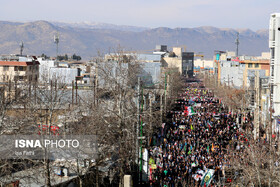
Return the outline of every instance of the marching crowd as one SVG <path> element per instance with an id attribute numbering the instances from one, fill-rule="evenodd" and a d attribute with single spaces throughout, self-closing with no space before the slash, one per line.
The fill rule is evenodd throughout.
<path id="1" fill-rule="evenodd" d="M 164 125 L 161 131 L 157 134 L 156 139 L 151 147 L 149 153 L 150 156 L 149 165 L 156 165 L 150 176 L 150 182 L 151 186 L 166 186 L 170 187 L 181 186 L 196 186 L 208 183 L 216 184 L 225 179 L 226 172 L 226 168 L 231 164 L 228 152 L 230 145 L 239 146 L 236 142 L 241 137 L 240 126 L 240 120 L 238 114 L 231 114 L 223 105 L 219 99 L 214 96 L 212 92 L 206 89 L 199 83 L 189 83 L 180 99 L 177 100 L 177 110 L 171 111 L 172 115 L 172 120 Z M 205 179 L 205 174 L 209 169 L 214 172 Z M 246 121 L 249 122 L 251 117 L 247 115 Z M 247 141 L 244 136 L 244 141 Z"/>

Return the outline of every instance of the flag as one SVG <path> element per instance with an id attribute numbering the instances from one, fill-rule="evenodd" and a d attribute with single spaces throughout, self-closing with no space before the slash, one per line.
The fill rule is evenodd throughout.
<path id="1" fill-rule="evenodd" d="M 182 115 L 187 116 L 188 114 L 188 107 L 186 106 L 184 106 L 184 110 L 185 109 Z"/>
<path id="2" fill-rule="evenodd" d="M 210 122 L 207 122 L 207 124 L 209 128 L 209 130 L 212 126 Z"/>
<path id="3" fill-rule="evenodd" d="M 212 142 L 212 146 L 211 150 L 213 153 L 214 149 L 214 146 Z"/>
<path id="4" fill-rule="evenodd" d="M 204 186 L 208 187 L 213 177 L 215 171 L 212 169 L 208 169 L 205 173 L 203 177 L 202 178 L 201 184 L 199 185 Z"/>
<path id="5" fill-rule="evenodd" d="M 155 164 L 155 162 L 153 158 L 150 158 L 149 161 L 149 165 Z"/>
<path id="6" fill-rule="evenodd" d="M 188 108 L 187 106 L 186 115 L 193 115 L 194 113 L 193 107 L 192 106 L 189 106 Z"/>
<path id="7" fill-rule="evenodd" d="M 191 130 L 194 130 L 193 126 L 191 124 Z"/>
<path id="8" fill-rule="evenodd" d="M 207 146 L 207 153 L 209 153 L 209 143 Z"/>

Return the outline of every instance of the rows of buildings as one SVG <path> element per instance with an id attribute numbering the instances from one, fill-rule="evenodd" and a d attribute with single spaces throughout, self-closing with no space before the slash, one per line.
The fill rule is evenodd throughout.
<path id="1" fill-rule="evenodd" d="M 72 123 L 81 116 L 86 116 L 88 109 L 78 114 L 73 110 L 71 114 L 67 114 L 68 110 L 72 106 L 82 106 L 77 104 L 85 101 L 95 100 L 95 89 L 97 85 L 99 89 L 115 91 L 114 85 L 106 75 L 110 75 L 112 79 L 124 87 L 129 86 L 131 80 L 124 78 L 135 63 L 138 65 L 136 69 L 132 69 L 132 73 L 141 80 L 142 92 L 144 103 L 144 111 L 148 102 L 151 106 L 151 100 L 155 101 L 157 96 L 160 95 L 162 103 L 166 102 L 168 83 L 170 72 L 176 72 L 184 76 L 193 77 L 193 67 L 194 53 L 185 51 L 180 47 L 175 47 L 171 50 L 167 50 L 167 46 L 159 45 L 152 53 L 140 53 L 126 52 L 107 54 L 104 57 L 85 62 L 75 61 L 58 61 L 55 59 L 46 59 L 42 57 L 15 55 L 4 55 L 0 56 L 0 99 L 6 99 L 10 92 L 16 93 L 12 97 L 16 98 L 19 89 L 25 89 L 25 94 L 30 100 L 34 101 L 34 108 L 38 107 L 38 121 L 34 121 L 34 127 L 39 123 L 39 127 L 43 127 L 49 124 L 48 114 L 52 108 L 53 112 L 52 126 L 56 129 L 66 129 L 68 124 Z M 26 106 L 21 106 L 20 104 L 11 106 L 8 111 L 10 116 L 19 115 Z M 111 106 L 112 100 L 100 96 L 100 100 L 104 99 L 103 105 Z M 31 185 L 30 181 L 21 180 L 21 184 Z M 138 97 L 132 95 L 135 104 L 140 101 Z M 59 96 L 55 96 L 53 89 L 59 88 L 57 92 Z M 11 179 L 5 177 L 4 183 L 8 183 Z M 65 179 L 77 178 L 74 175 Z M 148 169 L 144 169 L 143 173 L 148 172 Z M 143 168 L 148 168 L 147 162 Z M 35 85 L 36 89 L 30 87 Z M 153 94 L 147 96 L 148 92 Z M 16 126 L 13 130 L 18 130 Z M 161 103 L 161 112 L 163 111 Z M 10 119 L 6 118 L 4 122 Z M 6 132 L 12 134 L 12 131 Z M 35 101 L 35 99 L 42 101 Z M 48 103 L 51 105 L 49 108 Z"/>
<path id="2" fill-rule="evenodd" d="M 6 83 L 10 81 L 17 81 L 18 83 L 35 82 L 40 83 L 49 82 L 56 79 L 67 85 L 71 85 L 73 81 L 78 82 L 78 84 L 89 85 L 94 84 L 94 79 L 97 73 L 96 66 L 97 68 L 97 62 L 93 61 L 84 62 L 76 61 L 57 61 L 54 59 L 44 59 L 43 57 L 12 55 L 2 55 L 0 58 L 0 83 Z M 160 45 L 151 53 L 139 53 L 123 52 L 120 56 L 125 56 L 127 59 L 132 58 L 140 63 L 143 70 L 140 76 L 145 77 L 150 77 L 150 83 L 154 83 L 159 82 L 163 69 L 170 68 L 174 68 L 181 74 L 187 76 L 193 76 L 193 66 L 194 52 L 184 52 L 181 47 L 174 47 L 172 51 L 167 51 L 167 46 Z M 104 58 L 103 62 L 117 62 L 116 54 L 106 54 Z"/>
<path id="3" fill-rule="evenodd" d="M 236 56 L 236 52 L 226 51 L 216 51 L 213 60 L 205 60 L 198 54 L 199 58 L 194 60 L 194 73 L 205 73 L 211 75 L 217 84 L 229 86 L 238 89 L 244 90 L 248 93 L 246 98 L 248 106 L 248 110 L 255 114 L 255 129 L 259 129 L 260 123 L 265 130 L 272 125 L 272 134 L 279 133 L 280 117 L 280 32 L 280 16 L 279 12 L 274 14 L 271 14 L 269 32 L 269 44 L 270 52 L 264 52 L 259 56 Z M 257 135 L 258 131 L 254 134 Z"/>

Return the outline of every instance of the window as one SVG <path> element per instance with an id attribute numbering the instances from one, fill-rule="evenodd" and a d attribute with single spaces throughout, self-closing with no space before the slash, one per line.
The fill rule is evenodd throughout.
<path id="1" fill-rule="evenodd" d="M 18 71 L 18 66 L 15 66 L 14 69 L 14 71 Z"/>
<path id="2" fill-rule="evenodd" d="M 3 69 L 3 71 L 9 71 L 9 66 L 4 66 Z"/>
<path id="3" fill-rule="evenodd" d="M 252 63 L 248 63 L 248 68 L 252 68 L 253 67 Z"/>
<path id="4" fill-rule="evenodd" d="M 19 71 L 25 71 L 26 69 L 26 67 L 20 66 L 19 67 Z"/>
<path id="5" fill-rule="evenodd" d="M 255 66 L 255 68 L 259 68 L 259 63 L 256 63 Z"/>

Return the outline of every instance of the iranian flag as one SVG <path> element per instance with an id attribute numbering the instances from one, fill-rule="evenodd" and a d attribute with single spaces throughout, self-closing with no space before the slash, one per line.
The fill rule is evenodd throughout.
<path id="1" fill-rule="evenodd" d="M 207 124 L 209 128 L 209 130 L 212 126 L 210 122 L 207 122 Z"/>
<path id="2" fill-rule="evenodd" d="M 189 106 L 188 108 L 187 106 L 186 115 L 193 115 L 194 113 L 193 107 L 192 106 Z"/>

